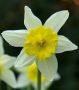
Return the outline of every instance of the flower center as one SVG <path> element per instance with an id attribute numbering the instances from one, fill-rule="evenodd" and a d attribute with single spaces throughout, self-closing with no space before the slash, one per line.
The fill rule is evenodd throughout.
<path id="1" fill-rule="evenodd" d="M 46 41 L 42 40 L 42 41 L 37 43 L 38 46 L 40 47 L 44 47 L 46 45 Z"/>
<path id="2" fill-rule="evenodd" d="M 39 26 L 37 27 L 36 27 L 30 30 L 30 32 L 28 33 L 26 41 L 24 45 L 25 52 L 29 55 L 33 55 L 36 56 L 37 59 L 41 60 L 45 60 L 51 56 L 51 55 L 55 53 L 58 41 L 58 37 L 57 33 L 52 30 L 51 28 L 43 26 Z"/>
<path id="3" fill-rule="evenodd" d="M 26 73 L 28 77 L 28 79 L 34 82 L 35 83 L 37 83 L 37 75 L 38 71 L 36 70 L 38 70 L 36 64 L 34 63 L 32 64 L 27 67 L 26 68 Z M 41 76 L 41 81 L 44 82 L 46 80 L 44 76 L 42 74 Z"/>

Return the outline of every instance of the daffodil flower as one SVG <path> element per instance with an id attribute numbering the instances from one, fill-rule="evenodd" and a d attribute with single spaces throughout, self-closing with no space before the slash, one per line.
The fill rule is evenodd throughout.
<path id="1" fill-rule="evenodd" d="M 3 43 L 1 36 L 0 38 L 0 80 L 4 81 L 6 83 L 13 88 L 16 88 L 16 81 L 14 73 L 9 69 L 14 65 L 15 59 L 15 57 L 12 57 L 8 55 L 4 54 Z"/>
<path id="2" fill-rule="evenodd" d="M 18 70 L 21 74 L 19 76 L 17 82 L 17 88 L 22 88 L 27 87 L 31 85 L 35 88 L 35 90 L 37 89 L 37 78 L 38 74 L 37 76 L 38 70 L 36 63 L 35 62 L 30 65 L 22 68 Z M 60 75 L 58 73 L 53 77 L 55 78 L 51 81 L 46 80 L 46 79 L 42 74 L 41 77 L 41 90 L 45 90 L 51 85 L 54 80 L 59 80 L 60 79 Z"/>
<path id="3" fill-rule="evenodd" d="M 69 16 L 69 14 L 68 10 L 64 10 L 57 12 L 49 17 L 44 24 L 43 26 L 42 23 L 39 18 L 38 18 L 34 15 L 29 7 L 25 6 L 24 21 L 24 25 L 26 26 L 27 30 L 17 30 L 13 31 L 9 30 L 2 32 L 2 35 L 5 40 L 11 45 L 17 47 L 23 47 L 22 51 L 21 52 L 17 58 L 17 60 L 15 64 L 15 67 L 19 68 L 30 64 L 34 61 L 36 62 L 38 67 L 40 71 L 46 78 L 47 79 L 51 81 L 52 81 L 57 72 L 58 64 L 57 59 L 55 55 L 57 53 L 61 53 L 67 51 L 69 51 L 77 49 L 77 46 L 70 41 L 69 39 L 62 35 L 58 35 L 58 32 L 63 25 L 65 23 Z"/>

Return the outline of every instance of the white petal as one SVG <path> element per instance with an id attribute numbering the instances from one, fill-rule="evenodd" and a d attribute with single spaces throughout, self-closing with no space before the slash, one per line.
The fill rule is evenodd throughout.
<path id="1" fill-rule="evenodd" d="M 59 80 L 60 78 L 60 76 L 57 72 L 53 80 L 51 81 L 45 81 L 42 85 L 42 90 L 47 90 L 51 85 L 51 83 L 52 85 L 55 80 Z"/>
<path id="2" fill-rule="evenodd" d="M 23 49 L 18 56 L 16 61 L 15 64 L 16 69 L 17 68 L 21 68 L 32 63 L 34 61 L 35 57 L 29 56 L 25 53 L 24 49 Z"/>
<path id="3" fill-rule="evenodd" d="M 55 80 L 59 80 L 60 78 L 60 76 L 57 72 L 53 80 L 51 81 L 46 81 L 42 84 L 42 88 L 44 88 L 41 90 L 45 89 L 44 90 L 47 90 L 51 85 L 51 83 L 52 85 Z"/>
<path id="4" fill-rule="evenodd" d="M 3 42 L 1 35 L 0 38 L 0 56 L 4 54 Z"/>
<path id="5" fill-rule="evenodd" d="M 38 18 L 32 13 L 31 9 L 27 6 L 25 6 L 25 10 L 24 19 L 24 23 L 27 29 L 30 29 L 35 27 L 38 26 L 42 25 L 42 24 L 39 18 Z"/>
<path id="6" fill-rule="evenodd" d="M 22 47 L 23 46 L 27 36 L 27 32 L 28 34 L 27 30 L 16 30 L 12 31 L 10 30 L 6 30 L 8 31 L 3 31 L 2 34 L 3 38 L 11 45 L 17 47 Z"/>
<path id="7" fill-rule="evenodd" d="M 21 88 L 26 87 L 30 84 L 30 82 L 25 75 L 26 74 L 22 74 L 18 77 L 17 84 L 17 88 Z"/>
<path id="8" fill-rule="evenodd" d="M 37 60 L 37 64 L 40 71 L 46 78 L 47 80 L 52 81 L 54 78 L 57 71 L 58 65 L 57 60 L 55 56 L 53 56 L 47 60 L 43 61 Z"/>
<path id="9" fill-rule="evenodd" d="M 52 82 L 53 81 L 46 81 L 48 82 L 43 83 L 42 87 L 44 88 L 44 90 L 46 90 L 51 86 Z M 43 90 L 43 89 L 42 89 L 42 90 Z"/>
<path id="10" fill-rule="evenodd" d="M 14 57 L 12 57 L 8 55 L 2 55 L 0 58 L 0 63 L 3 63 L 4 64 L 6 68 L 10 68 L 14 65 L 16 58 Z"/>
<path id="11" fill-rule="evenodd" d="M 59 80 L 61 78 L 59 74 L 57 72 L 54 79 L 55 80 Z"/>
<path id="12" fill-rule="evenodd" d="M 47 90 L 46 86 L 43 84 L 41 86 L 41 90 Z"/>
<path id="13" fill-rule="evenodd" d="M 2 74 L 1 79 L 6 83 L 13 88 L 16 88 L 16 81 L 14 73 L 10 70 L 9 69 L 5 69 Z"/>
<path id="14" fill-rule="evenodd" d="M 41 90 L 47 90 L 48 88 L 48 86 L 49 88 L 52 83 L 52 81 L 44 81 L 46 82 L 42 82 L 41 85 Z M 33 86 L 35 90 L 37 90 L 37 83 L 32 83 L 32 87 Z"/>
<path id="15" fill-rule="evenodd" d="M 62 52 L 74 50 L 78 48 L 75 44 L 74 44 L 67 38 L 65 36 L 59 35 L 58 40 L 58 45 L 56 53 L 62 53 Z"/>
<path id="16" fill-rule="evenodd" d="M 54 31 L 58 32 L 63 25 L 65 23 L 69 16 L 69 12 L 66 10 L 61 11 L 57 12 L 49 17 L 45 23 L 45 26 L 51 27 Z"/>

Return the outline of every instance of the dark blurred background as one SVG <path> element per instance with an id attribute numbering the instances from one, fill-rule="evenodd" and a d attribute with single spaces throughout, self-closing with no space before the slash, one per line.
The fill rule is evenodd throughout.
<path id="1" fill-rule="evenodd" d="M 25 29 L 24 22 L 24 6 L 26 5 L 30 7 L 36 16 L 40 18 L 42 20 L 43 24 L 49 16 L 54 13 L 58 11 L 66 9 L 69 10 L 70 14 L 70 16 L 66 23 L 65 24 L 61 29 L 59 32 L 59 34 L 61 34 L 67 37 L 74 43 L 79 46 L 79 0 L 0 0 L 0 33 L 5 30 L 10 30 Z M 55 81 L 48 90 L 79 90 L 79 50 L 74 50 L 76 51 L 67 52 L 59 54 L 57 54 L 58 62 L 59 62 L 59 66 L 58 71 L 61 76 L 61 79 L 59 81 Z M 9 54 L 13 56 L 15 55 L 16 56 L 18 55 L 21 49 L 22 48 L 18 48 L 12 47 L 5 41 L 4 40 L 5 53 Z M 6 90 L 5 87 L 1 90 Z"/>

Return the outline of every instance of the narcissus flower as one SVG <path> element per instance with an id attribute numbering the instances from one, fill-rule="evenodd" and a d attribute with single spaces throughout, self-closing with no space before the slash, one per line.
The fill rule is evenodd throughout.
<path id="1" fill-rule="evenodd" d="M 69 51 L 77 49 L 77 46 L 70 41 L 69 39 L 64 36 L 60 35 L 58 35 L 58 32 L 63 25 L 65 23 L 69 16 L 69 12 L 66 10 L 61 11 L 57 12 L 49 17 L 44 24 L 43 26 L 42 23 L 39 18 L 38 18 L 34 15 L 29 7 L 25 6 L 24 24 L 26 26 L 27 30 L 17 30 L 13 31 L 9 30 L 2 32 L 2 35 L 5 40 L 11 45 L 17 47 L 23 47 L 23 48 L 17 59 L 15 66 L 15 67 L 19 68 L 32 63 L 34 61 L 35 61 L 40 71 L 46 78 L 47 79 L 52 81 L 57 72 L 58 64 L 57 59 L 55 55 L 57 53 L 61 53 L 67 51 Z"/>
<path id="2" fill-rule="evenodd" d="M 38 70 L 36 63 L 34 61 L 34 63 L 28 66 L 22 68 L 18 70 L 21 74 L 19 76 L 17 82 L 17 88 L 22 88 L 27 87 L 31 85 L 36 89 L 34 90 L 36 90 L 37 86 L 37 82 Z M 47 79 L 42 75 L 41 76 L 41 90 L 45 90 L 51 85 L 54 80 L 59 80 L 60 78 L 59 74 L 57 73 L 52 81 L 45 80 Z"/>
<path id="3" fill-rule="evenodd" d="M 9 69 L 14 65 L 15 59 L 15 57 L 12 57 L 8 55 L 4 54 L 3 44 L 2 39 L 0 36 L 0 80 L 2 80 L 3 81 L 11 87 L 14 88 L 16 88 L 16 79 L 14 73 L 13 74 L 12 70 Z"/>

